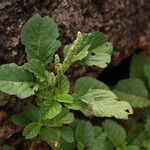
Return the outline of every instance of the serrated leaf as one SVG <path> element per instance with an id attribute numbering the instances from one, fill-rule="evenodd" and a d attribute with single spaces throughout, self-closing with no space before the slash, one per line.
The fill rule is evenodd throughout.
<path id="1" fill-rule="evenodd" d="M 67 94 L 59 94 L 61 95 L 56 95 L 56 97 L 55 97 L 57 101 L 65 103 L 73 103 L 73 97 L 71 95 Z"/>
<path id="2" fill-rule="evenodd" d="M 130 67 L 130 77 L 133 78 L 137 78 L 142 80 L 145 81 L 144 69 L 144 65 L 148 63 L 149 63 L 147 58 L 146 57 L 144 53 L 139 53 L 141 54 L 135 54 L 132 59 Z"/>
<path id="3" fill-rule="evenodd" d="M 148 81 L 149 88 L 150 90 L 150 62 L 149 64 L 145 64 L 144 69 L 144 73 Z"/>
<path id="4" fill-rule="evenodd" d="M 77 142 L 78 145 L 84 145 L 82 146 L 87 147 L 91 146 L 94 141 L 95 136 L 95 132 L 93 127 L 91 123 L 89 122 L 83 121 L 79 121 L 76 128 L 75 135 Z"/>
<path id="5" fill-rule="evenodd" d="M 62 126 L 64 124 L 71 124 L 69 123 L 73 122 L 74 118 L 74 114 L 69 112 L 70 111 L 66 108 L 62 108 L 61 112 L 54 118 L 50 120 L 50 125 L 53 126 Z"/>
<path id="6" fill-rule="evenodd" d="M 97 90 L 90 90 L 89 93 L 88 93 L 81 97 L 81 100 L 89 105 L 89 106 L 91 110 L 91 114 L 92 114 L 99 117 L 115 117 L 121 119 L 127 119 L 129 114 L 132 114 L 133 112 L 132 108 L 129 103 L 128 103 L 125 101 L 118 101 L 116 95 L 112 92 L 109 90 L 95 89 Z"/>
<path id="7" fill-rule="evenodd" d="M 45 101 L 42 106 L 41 109 L 41 115 L 43 118 L 44 119 L 52 119 L 53 118 L 60 113 L 62 108 L 61 104 L 54 101 L 50 102 Z"/>
<path id="8" fill-rule="evenodd" d="M 103 124 L 103 127 L 105 131 L 106 132 L 109 139 L 116 147 L 119 146 L 121 146 L 125 141 L 126 137 L 126 133 L 123 127 L 119 124 L 114 121 L 110 120 L 106 120 Z"/>
<path id="9" fill-rule="evenodd" d="M 49 17 L 48 16 L 42 17 L 38 15 L 37 15 L 35 16 L 34 16 L 26 22 L 21 31 L 21 40 L 22 42 L 25 46 L 25 48 L 27 55 L 28 60 L 33 59 L 37 59 L 43 63 L 46 64 L 50 61 L 51 61 L 56 50 L 60 47 L 60 43 L 57 39 L 59 34 L 58 35 L 58 30 L 57 26 L 53 20 Z"/>
<path id="10" fill-rule="evenodd" d="M 39 134 L 41 126 L 39 123 L 33 122 L 29 124 L 24 128 L 23 133 L 23 137 L 24 135 L 26 139 L 30 139 L 35 137 Z"/>
<path id="11" fill-rule="evenodd" d="M 118 97 L 121 100 L 129 102 L 133 107 L 142 108 L 149 106 L 150 106 L 150 102 L 149 95 L 148 91 L 144 84 L 144 82 L 138 79 L 124 79 L 126 80 L 119 81 L 119 83 L 115 86 L 114 91 L 114 92 Z"/>
<path id="12" fill-rule="evenodd" d="M 75 88 L 75 93 L 81 96 L 86 95 L 84 94 L 88 93 L 89 89 L 109 89 L 109 87 L 102 82 L 93 78 L 89 77 L 82 77 L 76 81 Z"/>
<path id="13" fill-rule="evenodd" d="M 43 80 L 41 81 L 46 80 L 46 77 L 44 64 L 43 64 L 37 59 L 30 59 L 27 63 L 23 65 L 24 68 L 34 74 L 37 78 Z"/>
<path id="14" fill-rule="evenodd" d="M 60 131 L 49 127 L 47 127 L 42 129 L 41 128 L 40 136 L 42 139 L 43 140 L 49 144 L 51 145 L 53 143 L 57 141 L 59 142 L 60 138 Z"/>
<path id="15" fill-rule="evenodd" d="M 69 127 L 64 127 L 60 129 L 61 135 L 61 137 L 65 140 L 70 143 L 74 142 L 74 135 L 73 130 Z"/>
<path id="16" fill-rule="evenodd" d="M 8 64 L 0 66 L 0 91 L 7 93 L 11 95 L 15 95 L 20 98 L 25 98 L 35 94 L 35 90 L 36 92 L 38 89 L 38 85 L 34 82 L 34 78 L 32 74 L 26 71 L 21 67 L 17 66 L 16 64 L 12 63 L 13 64 Z"/>

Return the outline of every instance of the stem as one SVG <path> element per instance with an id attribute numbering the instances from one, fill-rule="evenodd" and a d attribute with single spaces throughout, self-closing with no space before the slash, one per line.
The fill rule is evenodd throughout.
<path id="1" fill-rule="evenodd" d="M 30 150 L 36 150 L 36 143 L 37 145 L 36 141 L 32 141 L 31 145 L 29 149 Z"/>

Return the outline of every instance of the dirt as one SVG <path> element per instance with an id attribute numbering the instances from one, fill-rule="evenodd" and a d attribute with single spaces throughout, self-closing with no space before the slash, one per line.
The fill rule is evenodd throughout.
<path id="1" fill-rule="evenodd" d="M 36 14 L 44 15 L 48 15 L 52 17 L 58 25 L 60 33 L 60 37 L 59 37 L 63 44 L 67 44 L 75 39 L 77 31 L 86 32 L 96 31 L 100 31 L 106 33 L 112 43 L 113 43 L 114 47 L 111 66 L 119 64 L 122 60 L 128 57 L 135 52 L 136 49 L 140 49 L 145 51 L 149 56 L 150 54 L 150 5 L 149 0 L 82 0 L 84 1 L 78 0 L 0 0 L 0 64 L 2 64 L 14 62 L 20 65 L 26 62 L 26 56 L 24 52 L 24 47 L 20 41 L 20 31 L 23 24 L 32 16 Z M 2 143 L 8 143 L 14 146 L 18 149 L 28 149 L 30 142 L 25 142 L 22 138 L 18 133 L 20 130 L 16 127 L 9 121 L 9 117 L 14 113 L 18 113 L 24 107 L 24 103 L 17 98 L 13 96 L 9 96 L 3 93 L 0 93 L 0 139 Z M 82 65 L 75 65 L 69 70 L 68 74 L 73 84 L 75 79 L 81 76 L 91 76 L 96 77 L 101 71 L 99 68 L 91 67 L 90 68 Z M 41 145 L 46 149 L 49 147 Z M 39 146 L 39 150 L 43 150 Z"/>

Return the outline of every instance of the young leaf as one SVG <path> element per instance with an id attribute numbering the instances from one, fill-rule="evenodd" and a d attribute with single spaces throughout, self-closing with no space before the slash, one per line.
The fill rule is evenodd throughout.
<path id="1" fill-rule="evenodd" d="M 137 78 L 145 81 L 144 69 L 144 65 L 148 63 L 149 63 L 147 58 L 144 53 L 139 53 L 141 54 L 135 54 L 132 59 L 130 67 L 130 77 L 133 78 Z"/>
<path id="2" fill-rule="evenodd" d="M 90 77 L 83 77 L 79 78 L 76 82 L 75 87 L 75 93 L 81 96 L 86 95 L 84 94 L 88 93 L 89 89 L 109 89 L 109 87 L 103 83 L 102 82 Z"/>
<path id="3" fill-rule="evenodd" d="M 69 124 L 73 122 L 74 118 L 74 116 L 72 112 L 71 114 L 67 108 L 62 108 L 61 112 L 54 118 L 50 120 L 49 124 L 52 126 L 62 126 L 64 124 Z"/>
<path id="4" fill-rule="evenodd" d="M 30 139 L 35 137 L 39 134 L 41 126 L 39 123 L 33 122 L 29 124 L 24 128 L 23 133 L 23 137 L 24 135 L 26 139 Z"/>
<path id="5" fill-rule="evenodd" d="M 30 96 L 35 94 L 35 90 L 36 92 L 38 89 L 38 87 L 34 81 L 34 78 L 32 74 L 26 71 L 21 67 L 17 66 L 18 65 L 11 63 L 13 64 L 8 64 L 0 66 L 0 91 L 7 93 L 11 95 L 15 95 L 20 98 L 22 99 Z"/>
<path id="6" fill-rule="evenodd" d="M 55 142 L 58 141 L 59 143 L 60 137 L 60 131 L 49 127 L 47 127 L 42 129 L 41 128 L 40 136 L 42 139 L 43 140 L 49 144 L 50 145 Z"/>
<path id="7" fill-rule="evenodd" d="M 46 80 L 46 77 L 44 64 L 43 64 L 37 59 L 31 59 L 27 62 L 29 63 L 24 64 L 23 67 L 27 70 L 34 74 L 37 78 L 43 80 L 41 81 Z"/>
<path id="8" fill-rule="evenodd" d="M 49 102 L 45 101 L 42 106 L 41 109 L 41 116 L 43 116 L 43 119 L 52 119 L 53 118 L 60 113 L 62 108 L 61 104 L 54 101 L 53 102 Z"/>
<path id="9" fill-rule="evenodd" d="M 58 81 L 58 94 L 63 94 L 68 93 L 70 88 L 70 84 L 68 79 L 67 76 L 63 75 L 60 77 L 59 83 Z"/>
<path id="10" fill-rule="evenodd" d="M 56 95 L 56 97 L 55 97 L 58 102 L 69 103 L 73 103 L 73 97 L 71 95 L 67 94 L 59 94 L 61 95 Z"/>
<path id="11" fill-rule="evenodd" d="M 63 127 L 63 129 L 62 127 L 60 131 L 61 133 L 61 137 L 65 140 L 70 143 L 74 142 L 74 135 L 73 130 L 69 127 Z"/>
<path id="12" fill-rule="evenodd" d="M 46 64 L 50 61 L 51 61 L 56 50 L 60 47 L 60 43 L 57 39 L 59 34 L 58 35 L 58 30 L 57 26 L 53 20 L 50 17 L 46 16 L 42 18 L 41 16 L 37 15 L 35 16 L 34 16 L 26 22 L 21 31 L 21 40 L 22 42 L 25 46 L 25 48 L 27 55 L 28 60 L 33 59 L 37 59 L 43 63 Z"/>
<path id="13" fill-rule="evenodd" d="M 132 108 L 129 103 L 128 103 L 125 101 L 117 101 L 117 98 L 115 94 L 109 90 L 106 90 L 99 89 L 95 90 L 90 90 L 89 93 L 88 93 L 81 97 L 81 100 L 89 105 L 89 106 L 91 110 L 91 114 L 92 114 L 99 117 L 113 117 L 113 116 L 120 119 L 127 119 L 129 114 L 132 114 L 133 112 Z"/>
<path id="14" fill-rule="evenodd" d="M 126 133 L 123 127 L 119 124 L 114 121 L 110 120 L 106 120 L 103 124 L 103 127 L 105 131 L 106 132 L 109 139 L 116 147 L 119 146 L 121 146 L 125 141 L 126 137 Z"/>
<path id="15" fill-rule="evenodd" d="M 138 79 L 126 79 L 121 81 L 115 86 L 114 91 L 114 92 L 118 97 L 119 99 L 124 101 L 128 101 L 133 107 L 142 108 L 149 106 L 150 106 L 150 102 L 149 95 L 148 91 L 144 84 L 144 82 Z"/>

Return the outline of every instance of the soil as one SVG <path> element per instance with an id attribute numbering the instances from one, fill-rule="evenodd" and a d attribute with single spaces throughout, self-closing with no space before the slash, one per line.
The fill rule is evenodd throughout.
<path id="1" fill-rule="evenodd" d="M 101 74 L 98 78 L 102 80 L 111 85 L 116 83 L 108 81 L 114 81 L 112 77 L 111 80 L 107 75 L 111 75 L 118 74 L 111 71 L 113 66 L 117 65 L 123 61 L 123 60 L 131 55 L 138 49 L 143 50 L 150 56 L 150 5 L 149 0 L 82 0 L 84 1 L 78 0 L 0 0 L 0 64 L 15 62 L 15 63 L 20 65 L 26 62 L 26 56 L 24 52 L 24 47 L 20 41 L 20 31 L 23 24 L 32 16 L 36 14 L 44 15 L 48 15 L 52 17 L 57 24 L 60 32 L 60 39 L 64 45 L 65 44 L 69 43 L 75 39 L 77 31 L 86 32 L 96 31 L 100 31 L 106 33 L 112 43 L 113 43 L 114 47 L 111 64 L 109 68 Z M 30 141 L 24 141 L 20 134 L 17 133 L 21 130 L 9 121 L 9 118 L 12 114 L 20 112 L 24 106 L 24 102 L 13 96 L 9 96 L 4 93 L 0 93 L 0 144 L 8 143 L 12 145 L 18 149 L 27 150 L 30 144 Z M 90 76 L 97 77 L 101 71 L 99 68 L 91 67 L 90 68 L 82 65 L 76 65 L 71 68 L 67 73 L 73 85 L 75 79 L 81 76 Z M 48 148 L 46 144 L 37 146 L 39 150 L 47 150 Z M 127 67 L 130 61 L 129 59 L 125 64 L 126 72 L 127 76 L 128 69 Z M 123 76 L 117 75 L 115 82 Z M 121 72 L 119 68 L 115 69 L 119 72 Z M 58 52 L 61 54 L 62 49 Z M 123 69 L 123 66 L 119 67 Z M 48 66 L 51 68 L 51 65 Z"/>

